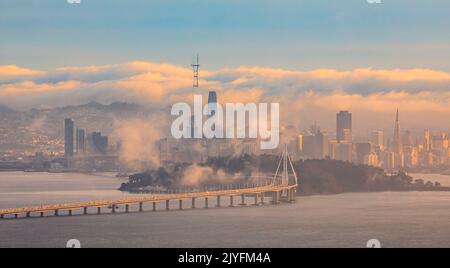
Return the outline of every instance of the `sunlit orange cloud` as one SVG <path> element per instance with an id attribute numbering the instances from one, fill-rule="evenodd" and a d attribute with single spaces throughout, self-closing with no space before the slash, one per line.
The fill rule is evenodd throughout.
<path id="1" fill-rule="evenodd" d="M 349 71 L 341 71 L 333 69 L 318 69 L 310 71 L 294 71 L 282 69 L 278 69 L 263 67 L 240 67 L 235 69 L 222 69 L 217 73 L 240 73 L 249 75 L 250 77 L 255 76 L 259 76 L 274 79 L 286 77 L 311 78 L 322 79 L 340 80 L 345 79 L 353 80 L 358 79 L 365 79 L 369 78 L 394 81 L 411 81 L 418 80 L 441 81 L 450 81 L 450 73 L 428 69 L 412 69 L 404 70 L 400 69 L 384 70 L 378 70 L 371 68 L 361 68 Z M 248 81 L 248 77 L 244 77 L 235 81 L 235 83 L 240 83 Z"/>
<path id="2" fill-rule="evenodd" d="M 450 81 L 450 74 L 445 72 L 438 71 L 427 69 L 417 69 L 403 70 L 399 69 L 387 70 L 375 70 L 368 68 L 370 69 L 357 69 L 350 74 L 350 78 L 357 77 L 374 77 L 382 80 L 401 81 L 413 81 L 417 80 L 440 81 Z"/>
<path id="3" fill-rule="evenodd" d="M 25 95 L 29 95 L 42 93 L 57 92 L 61 92 L 71 90 L 77 90 L 81 88 L 84 84 L 78 81 L 73 81 L 69 80 L 69 81 L 60 82 L 53 84 L 48 83 L 38 84 L 34 82 L 28 81 L 21 82 L 13 84 L 0 85 L 0 96 L 8 96 Z M 32 98 L 32 96 L 29 97 Z"/>
<path id="4" fill-rule="evenodd" d="M 399 108 L 404 111 L 411 112 L 421 112 L 426 111 L 438 113 L 450 113 L 450 92 L 420 92 L 416 93 L 400 92 L 376 93 L 364 96 L 359 94 L 352 94 L 339 91 L 324 94 L 311 91 L 309 91 L 300 96 L 296 101 L 296 105 L 301 106 L 307 106 L 311 105 L 328 109 L 339 110 L 350 110 L 355 109 L 364 110 L 368 110 L 376 112 L 382 112 Z"/>
<path id="5" fill-rule="evenodd" d="M 27 77 L 30 76 L 36 76 L 45 74 L 45 72 L 30 69 L 26 68 L 22 68 L 14 65 L 3 65 L 5 66 L 0 66 L 0 79 L 3 78 Z"/>
<path id="6" fill-rule="evenodd" d="M 189 87 L 192 83 L 190 77 L 167 77 L 160 73 L 146 73 L 142 74 L 118 81 L 114 82 L 114 86 L 118 88 L 123 89 L 130 91 L 147 98 L 155 100 L 159 100 L 174 91 L 184 88 Z"/>
<path id="7" fill-rule="evenodd" d="M 308 71 L 301 71 L 262 67 L 249 67 L 227 68 L 214 71 L 200 69 L 200 89 L 192 89 L 192 69 L 188 66 L 179 66 L 171 64 L 137 61 L 122 64 L 74 67 L 68 66 L 44 72 L 17 67 L 0 66 L 0 77 L 15 77 L 13 82 L 4 81 L 0 86 L 0 103 L 23 108 L 46 106 L 84 103 L 88 100 L 101 102 L 124 101 L 141 103 L 158 106 L 166 106 L 179 101 L 191 101 L 194 94 L 207 94 L 208 90 L 216 90 L 219 94 L 219 101 L 224 103 L 231 102 L 254 102 L 275 100 L 294 111 L 306 105 L 324 109 L 364 109 L 376 112 L 399 106 L 410 111 L 418 111 L 426 109 L 450 114 L 449 101 L 450 73 L 425 69 L 395 70 L 378 70 L 370 68 L 364 68 L 347 71 L 341 71 L 333 69 L 319 69 Z M 20 96 L 21 97 L 6 101 L 2 96 Z M 31 76 L 39 74 L 39 79 L 35 79 Z M 41 103 L 48 99 L 52 103 Z M 70 91 L 70 98 L 66 97 Z"/>
<path id="8" fill-rule="evenodd" d="M 132 70 L 143 73 L 148 72 L 156 72 L 165 74 L 169 74 L 172 76 L 187 76 L 192 77 L 192 69 L 188 67 L 182 67 L 175 65 L 164 63 L 158 63 L 139 61 L 135 61 L 123 65 L 124 68 Z M 202 70 L 202 75 L 207 76 L 212 73 L 206 70 Z"/>
<path id="9" fill-rule="evenodd" d="M 250 89 L 242 90 L 233 89 L 229 90 L 224 90 L 223 93 L 219 92 L 220 100 L 223 103 L 237 103 L 235 102 L 244 103 L 257 103 L 261 101 L 262 99 L 263 94 L 263 90 L 260 88 L 248 88 Z"/>

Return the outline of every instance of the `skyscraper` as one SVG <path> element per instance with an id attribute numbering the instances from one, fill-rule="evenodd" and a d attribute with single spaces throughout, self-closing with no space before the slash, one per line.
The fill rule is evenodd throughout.
<path id="1" fill-rule="evenodd" d="M 217 95 L 215 91 L 209 91 L 208 98 L 208 117 L 211 117 L 215 115 L 215 112 L 217 108 Z"/>
<path id="2" fill-rule="evenodd" d="M 85 145 L 85 130 L 83 129 L 77 129 L 76 132 L 76 146 L 77 154 L 81 154 L 85 153 L 86 146 Z"/>
<path id="3" fill-rule="evenodd" d="M 356 143 L 355 147 L 356 149 L 356 160 L 358 164 L 365 164 L 365 158 L 373 152 L 371 143 L 367 142 L 362 142 L 360 143 Z"/>
<path id="4" fill-rule="evenodd" d="M 74 150 L 74 122 L 72 119 L 68 118 L 66 119 L 65 120 L 65 156 L 68 157 L 73 156 Z"/>
<path id="5" fill-rule="evenodd" d="M 302 135 L 302 151 L 303 155 L 309 158 L 316 159 L 322 159 L 329 156 L 329 145 L 328 134 L 326 130 L 322 130 L 318 128 L 316 133 L 312 133 L 311 135 Z"/>
<path id="6" fill-rule="evenodd" d="M 92 135 L 92 139 L 93 145 L 97 153 L 105 154 L 107 153 L 108 143 L 108 136 L 104 136 L 100 133 L 102 132 L 93 132 Z"/>
<path id="7" fill-rule="evenodd" d="M 395 169 L 400 169 L 404 167 L 405 161 L 403 146 L 400 131 L 399 112 L 397 108 L 395 126 L 394 131 L 393 144 L 394 164 Z"/>
<path id="8" fill-rule="evenodd" d="M 338 142 L 346 141 L 347 142 L 351 142 L 352 140 L 352 114 L 347 111 L 341 111 L 337 114 L 336 119 L 336 138 Z"/>
<path id="9" fill-rule="evenodd" d="M 300 151 L 300 154 L 303 150 L 303 134 L 301 130 L 298 136 L 298 146 L 297 148 L 299 153 Z"/>
<path id="10" fill-rule="evenodd" d="M 210 118 L 213 117 L 216 113 L 218 107 L 217 102 L 217 95 L 215 91 L 209 91 L 208 98 L 208 116 L 206 117 Z M 215 131 L 217 126 L 213 124 L 212 129 L 213 130 Z"/>
<path id="11" fill-rule="evenodd" d="M 393 150 L 395 154 L 401 154 L 403 153 L 403 149 L 400 131 L 399 115 L 399 111 L 397 108 L 396 117 L 394 132 L 393 146 Z"/>
<path id="12" fill-rule="evenodd" d="M 377 150 L 379 151 L 383 151 L 384 149 L 384 132 L 382 131 L 376 131 L 372 133 L 372 142 Z"/>
<path id="13" fill-rule="evenodd" d="M 431 149 L 431 135 L 429 130 L 428 129 L 424 131 L 423 140 L 423 149 L 425 152 L 429 152 Z"/>

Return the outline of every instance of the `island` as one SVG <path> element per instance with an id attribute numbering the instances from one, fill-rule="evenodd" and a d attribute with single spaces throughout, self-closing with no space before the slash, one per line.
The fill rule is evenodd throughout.
<path id="1" fill-rule="evenodd" d="M 180 190 L 189 191 L 212 189 L 221 185 L 237 185 L 241 186 L 267 182 L 277 168 L 279 157 L 272 155 L 265 155 L 257 156 L 243 155 L 238 157 L 212 158 L 203 164 L 181 163 L 170 163 L 162 167 L 129 176 L 128 182 L 122 184 L 119 190 L 134 193 L 168 192 L 176 189 Z M 314 159 L 310 160 L 298 160 L 293 163 L 299 179 L 297 195 L 308 195 L 335 194 L 353 192 L 415 191 L 450 191 L 450 187 L 443 186 L 438 182 L 427 181 L 420 179 L 414 179 L 405 172 L 401 171 L 389 173 L 380 168 L 366 165 L 359 165 L 349 162 L 327 159 Z"/>

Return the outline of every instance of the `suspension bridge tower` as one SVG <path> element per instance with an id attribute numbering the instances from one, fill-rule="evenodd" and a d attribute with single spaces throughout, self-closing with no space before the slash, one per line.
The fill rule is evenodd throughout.
<path id="1" fill-rule="evenodd" d="M 287 145 L 286 144 L 279 161 L 277 169 L 273 179 L 273 186 L 287 186 L 298 185 L 298 178 L 291 158 L 289 154 Z M 284 190 L 280 196 L 289 198 L 289 194 L 293 194 L 285 190 Z"/>

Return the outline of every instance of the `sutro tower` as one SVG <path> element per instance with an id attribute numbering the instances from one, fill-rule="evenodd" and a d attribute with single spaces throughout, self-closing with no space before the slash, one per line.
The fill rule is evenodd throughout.
<path id="1" fill-rule="evenodd" d="M 198 88 L 199 86 L 199 66 L 200 68 L 199 61 L 199 55 L 197 54 L 196 60 L 194 57 L 193 61 L 192 65 L 191 65 L 193 69 L 193 88 Z"/>

